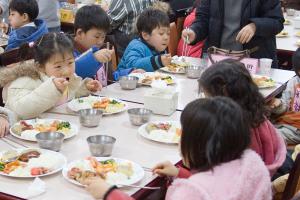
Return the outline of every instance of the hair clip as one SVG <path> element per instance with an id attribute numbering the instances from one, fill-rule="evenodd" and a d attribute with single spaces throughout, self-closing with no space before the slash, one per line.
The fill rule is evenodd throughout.
<path id="1" fill-rule="evenodd" d="M 43 35 L 36 46 L 38 47 L 41 43 L 43 39 L 44 35 Z"/>

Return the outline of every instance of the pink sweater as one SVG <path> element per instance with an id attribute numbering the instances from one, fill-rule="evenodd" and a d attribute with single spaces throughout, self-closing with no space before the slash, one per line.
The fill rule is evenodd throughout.
<path id="1" fill-rule="evenodd" d="M 218 166 L 213 169 L 213 171 L 209 171 L 197 173 L 187 178 L 177 178 L 167 191 L 166 200 L 217 200 L 221 199 L 226 200 L 270 200 L 272 199 L 270 177 L 268 171 L 259 156 L 251 150 L 246 150 L 241 158 Z M 133 199 L 119 190 L 113 190 L 108 196 L 106 200 L 131 200 Z M 186 174 L 181 171 L 180 175 L 186 176 Z"/>

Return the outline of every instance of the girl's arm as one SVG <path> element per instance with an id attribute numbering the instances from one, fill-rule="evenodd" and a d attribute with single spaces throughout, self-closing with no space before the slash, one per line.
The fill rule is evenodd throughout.
<path id="1" fill-rule="evenodd" d="M 52 78 L 50 78 L 44 82 L 36 88 L 32 88 L 36 80 L 26 77 L 22 77 L 17 80 L 11 84 L 8 89 L 7 104 L 8 107 L 21 118 L 24 119 L 35 118 L 40 114 L 55 106 L 55 105 L 59 100 L 62 96 L 61 92 L 57 89 L 54 83 Z"/>

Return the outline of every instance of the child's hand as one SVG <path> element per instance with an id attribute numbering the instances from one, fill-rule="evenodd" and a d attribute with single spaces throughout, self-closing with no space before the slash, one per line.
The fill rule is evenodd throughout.
<path id="1" fill-rule="evenodd" d="M 80 183 L 87 186 L 86 189 L 95 199 L 102 199 L 107 191 L 108 191 L 110 187 L 102 178 L 98 177 L 92 177 L 94 178 L 90 178 L 83 181 Z"/>
<path id="2" fill-rule="evenodd" d="M 9 131 L 9 123 L 6 118 L 2 117 L 0 117 L 0 138 L 1 138 L 7 135 Z"/>
<path id="3" fill-rule="evenodd" d="M 279 107 L 282 103 L 282 101 L 280 99 L 276 98 L 274 98 L 269 104 L 270 108 L 274 109 L 275 108 Z"/>
<path id="4" fill-rule="evenodd" d="M 170 161 L 166 161 L 158 164 L 152 169 L 153 173 L 158 174 L 160 176 L 166 176 L 177 177 L 179 172 L 179 169 L 173 165 Z"/>
<path id="5" fill-rule="evenodd" d="M 0 25 L 1 30 L 2 28 L 3 33 L 7 34 L 8 33 L 9 25 L 4 22 L 1 22 Z"/>
<path id="6" fill-rule="evenodd" d="M 54 78 L 53 81 L 57 89 L 62 93 L 64 92 L 69 84 L 69 81 L 67 79 L 63 78 Z"/>
<path id="7" fill-rule="evenodd" d="M 162 54 L 161 59 L 163 66 L 167 66 L 167 65 L 171 64 L 171 62 L 172 58 L 170 54 L 164 54 L 166 55 L 163 55 Z"/>
<path id="8" fill-rule="evenodd" d="M 135 69 L 130 73 L 145 73 L 146 71 L 142 69 Z"/>
<path id="9" fill-rule="evenodd" d="M 102 63 L 104 63 L 109 62 L 112 58 L 112 54 L 114 53 L 114 49 L 111 50 L 107 49 L 101 49 L 94 53 L 94 58 L 95 56 L 96 60 Z"/>
<path id="10" fill-rule="evenodd" d="M 101 90 L 102 88 L 102 86 L 100 82 L 96 80 L 91 80 L 87 82 L 86 85 L 87 89 L 92 92 L 96 92 Z"/>
<path id="11" fill-rule="evenodd" d="M 195 39 L 196 37 L 196 33 L 191 29 L 184 29 L 182 32 L 182 39 L 188 44 L 192 43 Z"/>

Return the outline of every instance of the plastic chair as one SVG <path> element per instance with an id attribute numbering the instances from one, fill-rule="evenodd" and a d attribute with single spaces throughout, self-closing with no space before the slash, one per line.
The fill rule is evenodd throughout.
<path id="1" fill-rule="evenodd" d="M 174 22 L 170 24 L 170 39 L 168 47 L 168 51 L 171 55 L 172 56 L 176 55 L 177 53 L 177 48 L 179 40 L 179 37 L 178 37 L 176 24 Z"/>

